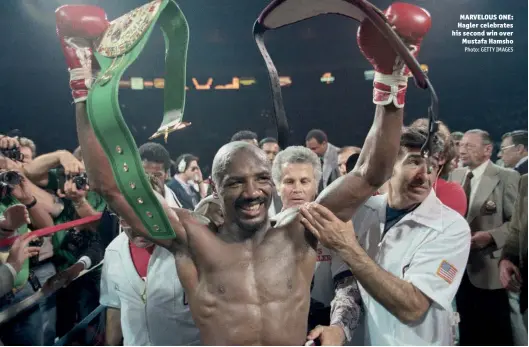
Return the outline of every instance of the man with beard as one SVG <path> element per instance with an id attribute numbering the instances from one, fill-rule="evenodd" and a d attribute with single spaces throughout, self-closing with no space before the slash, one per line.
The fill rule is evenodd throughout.
<path id="1" fill-rule="evenodd" d="M 470 229 L 464 218 L 457 212 L 443 205 L 431 188 L 435 177 L 429 166 L 435 165 L 436 158 L 444 146 L 436 133 L 430 159 L 426 159 L 419 153 L 426 138 L 426 132 L 415 128 L 407 128 L 403 133 L 399 152 L 388 187 L 388 194 L 371 197 L 356 213 L 353 219 L 354 229 L 334 216 L 328 209 L 318 204 L 311 204 L 302 208 L 303 224 L 316 236 L 323 245 L 335 251 L 349 266 L 359 285 L 365 312 L 365 345 L 452 345 L 454 328 L 456 321 L 452 308 L 452 302 L 464 274 L 470 249 Z"/>
<path id="2" fill-rule="evenodd" d="M 111 207 L 137 233 L 168 249 L 175 256 L 178 276 L 186 293 L 194 320 L 200 331 L 202 343 L 225 345 L 303 345 L 306 339 L 310 287 L 316 260 L 316 240 L 305 228 L 297 211 L 271 229 L 267 211 L 269 207 L 273 188 L 269 162 L 264 152 L 255 145 L 239 141 L 226 144 L 217 153 L 212 164 L 212 175 L 224 215 L 224 223 L 215 234 L 189 211 L 169 208 L 162 197 L 157 196 L 171 225 L 174 237 L 167 240 L 150 236 L 161 228 L 147 229 L 134 209 L 122 193 L 113 175 L 112 168 L 88 117 L 86 104 L 91 78 L 91 66 L 84 65 L 86 55 L 92 52 L 93 42 L 86 45 L 86 39 L 98 37 L 108 27 L 105 13 L 100 8 L 89 6 L 78 7 L 66 6 L 57 10 L 57 29 L 69 67 L 71 77 L 70 84 L 75 103 L 78 134 L 81 146 L 90 149 L 85 160 L 92 187 L 103 195 Z M 360 49 L 376 70 L 373 101 L 376 105 L 374 124 L 365 141 L 356 171 L 341 177 L 320 196 L 320 202 L 344 221 L 349 221 L 358 207 L 390 177 L 399 148 L 400 133 L 403 121 L 403 110 L 409 74 L 403 62 L 386 42 L 384 35 L 368 20 L 364 20 L 359 26 L 358 39 Z M 411 48 L 414 55 L 418 54 L 422 39 L 431 26 L 431 18 L 425 10 L 409 4 L 397 3 L 385 11 L 392 14 L 387 21 Z M 144 199 L 136 199 L 135 203 L 142 204 Z M 85 41 L 71 39 L 82 36 Z"/>

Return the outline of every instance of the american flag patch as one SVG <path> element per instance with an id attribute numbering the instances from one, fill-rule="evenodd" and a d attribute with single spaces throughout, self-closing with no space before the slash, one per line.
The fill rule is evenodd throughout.
<path id="1" fill-rule="evenodd" d="M 443 279 L 450 284 L 452 283 L 456 275 L 458 270 L 452 265 L 445 260 L 443 260 L 440 265 L 437 271 L 437 275 Z"/>

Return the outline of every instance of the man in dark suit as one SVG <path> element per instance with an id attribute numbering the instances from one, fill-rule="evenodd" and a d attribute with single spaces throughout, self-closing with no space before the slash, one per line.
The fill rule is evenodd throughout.
<path id="1" fill-rule="evenodd" d="M 528 173 L 528 150 L 527 146 L 528 140 L 528 132 L 524 130 L 517 130 L 504 134 L 502 137 L 502 143 L 498 155 L 503 161 L 505 167 L 512 168 L 517 171 L 522 175 Z"/>
<path id="2" fill-rule="evenodd" d="M 313 151 L 319 158 L 322 165 L 322 174 L 318 188 L 318 193 L 320 192 L 329 185 L 341 175 L 339 170 L 338 157 L 339 148 L 328 142 L 328 139 L 326 133 L 319 129 L 311 129 L 306 136 L 306 147 Z"/>
<path id="3" fill-rule="evenodd" d="M 207 187 L 203 180 L 201 171 L 198 165 L 198 157 L 191 154 L 182 154 L 176 159 L 177 168 L 177 172 L 172 179 L 167 185 L 176 195 L 183 208 L 193 210 L 200 200 L 207 195 Z M 195 188 L 195 185 L 198 185 L 198 192 Z"/>
<path id="4" fill-rule="evenodd" d="M 503 286 L 510 292 L 510 297 L 513 294 L 519 294 L 519 300 L 511 300 L 511 320 L 515 345 L 527 345 L 527 323 L 528 270 L 527 266 L 528 258 L 528 175 L 524 174 L 520 181 L 520 187 L 513 216 L 508 226 L 509 234 L 505 244 L 499 266 L 500 276 L 500 280 Z"/>
<path id="5" fill-rule="evenodd" d="M 498 263 L 508 234 L 508 224 L 513 212 L 518 189 L 519 175 L 516 171 L 499 167 L 490 161 L 493 146 L 489 134 L 483 130 L 475 129 L 466 132 L 460 143 L 460 158 L 466 167 L 456 169 L 451 173 L 450 180 L 461 184 L 467 196 L 468 205 L 466 217 L 471 229 L 471 251 L 466 273 L 456 296 L 457 307 L 460 315 L 460 345 L 512 345 L 508 294 L 499 281 Z"/>

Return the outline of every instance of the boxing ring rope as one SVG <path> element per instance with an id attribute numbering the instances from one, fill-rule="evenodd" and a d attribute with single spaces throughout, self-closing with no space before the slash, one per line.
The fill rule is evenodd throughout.
<path id="1" fill-rule="evenodd" d="M 77 324 L 67 333 L 56 342 L 53 346 L 65 346 L 68 341 L 74 337 L 76 333 L 80 332 L 86 329 L 91 321 L 95 319 L 97 316 L 105 311 L 106 307 L 100 304 L 98 307 L 85 317 L 82 321 Z"/>
<path id="2" fill-rule="evenodd" d="M 50 291 L 43 291 L 42 287 L 35 293 L 29 297 L 17 303 L 12 305 L 0 312 L 0 325 L 4 324 L 21 313 L 35 306 L 41 298 L 52 295 L 63 287 L 55 288 L 52 283 Z M 95 214 L 97 215 L 87 217 L 41 229 L 31 232 L 31 235 L 36 235 L 40 237 L 47 236 L 62 230 L 67 230 L 76 227 L 92 223 L 100 220 L 102 213 Z M 58 341 L 59 345 L 64 345 L 69 337 L 82 329 L 83 325 L 87 326 L 90 321 L 94 319 L 97 315 L 103 311 L 104 307 L 99 306 L 96 310 L 93 311 L 79 323 L 74 326 L 71 331 L 66 334 Z M 0 241 L 0 248 L 7 247 L 13 244 L 13 242 L 20 236 L 16 236 L 1 240 Z M 72 282 L 80 278 L 90 272 L 101 267 L 104 260 L 87 270 L 83 270 Z"/>
<path id="3" fill-rule="evenodd" d="M 97 221 L 101 219 L 102 213 L 97 213 L 95 215 L 78 219 L 73 221 L 68 222 L 52 226 L 33 231 L 29 234 L 41 237 L 48 236 L 52 234 L 62 230 L 67 230 L 79 226 L 89 224 Z M 11 246 L 18 237 L 21 237 L 18 235 L 6 239 L 0 240 L 0 248 L 4 247 Z"/>

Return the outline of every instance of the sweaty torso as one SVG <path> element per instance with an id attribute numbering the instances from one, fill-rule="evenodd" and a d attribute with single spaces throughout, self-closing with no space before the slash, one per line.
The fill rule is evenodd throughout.
<path id="1" fill-rule="evenodd" d="M 303 345 L 306 341 L 310 288 L 316 257 L 314 249 L 305 241 L 303 235 L 294 238 L 286 228 L 270 228 L 259 243 L 252 239 L 242 242 L 229 241 L 194 223 L 184 223 L 188 234 L 188 241 L 191 252 L 189 257 L 177 257 L 177 266 L 180 278 L 188 294 L 190 307 L 195 322 L 200 330 L 202 343 L 210 345 Z M 194 274 L 198 280 L 194 280 L 189 274 Z"/>

